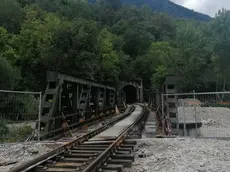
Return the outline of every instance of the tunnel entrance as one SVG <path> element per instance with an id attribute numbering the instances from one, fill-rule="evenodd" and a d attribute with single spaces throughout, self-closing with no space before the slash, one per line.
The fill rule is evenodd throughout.
<path id="1" fill-rule="evenodd" d="M 133 103 L 137 101 L 137 92 L 136 88 L 132 85 L 126 85 L 125 87 L 124 85 L 123 91 L 125 92 L 126 96 L 126 103 L 129 104 Z"/>

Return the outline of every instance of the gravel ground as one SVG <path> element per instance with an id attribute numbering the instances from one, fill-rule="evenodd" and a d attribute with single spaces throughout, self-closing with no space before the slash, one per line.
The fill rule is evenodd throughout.
<path id="1" fill-rule="evenodd" d="M 173 139 L 146 139 L 138 140 L 138 144 L 136 148 L 135 155 L 135 161 L 131 169 L 126 169 L 126 172 L 155 172 L 153 171 L 162 172 L 230 172 L 230 141 L 223 140 L 199 139 L 191 139 L 175 138 Z M 144 154 L 144 158 L 139 158 L 139 156 L 143 156 Z"/>
<path id="2" fill-rule="evenodd" d="M 9 124 L 7 124 L 7 127 L 12 128 L 13 127 L 14 128 L 18 128 L 26 126 L 31 126 L 32 129 L 35 129 L 36 127 L 36 121 L 30 121 L 28 122 L 24 122 Z"/>
<path id="3" fill-rule="evenodd" d="M 183 123 L 184 119 L 184 114 L 186 123 L 194 122 L 196 121 L 198 122 L 202 122 L 202 126 L 200 129 L 201 136 L 206 137 L 230 137 L 230 110 L 229 108 L 219 107 L 185 107 L 183 110 L 183 107 L 178 107 L 178 116 L 180 123 Z M 196 116 L 196 120 L 195 120 L 195 116 Z"/>
<path id="4" fill-rule="evenodd" d="M 0 147 L 0 172 L 7 172 L 10 168 L 14 167 L 19 164 L 32 159 L 51 150 L 52 150 L 52 148 L 45 145 L 46 144 L 38 143 L 16 143 L 14 144 L 1 144 Z M 10 165 L 6 165 L 11 162 L 14 163 Z"/>
<path id="5" fill-rule="evenodd" d="M 11 168 L 16 166 L 26 161 L 28 161 L 47 152 L 51 151 L 51 150 L 60 146 L 60 144 L 64 144 L 64 142 L 59 144 L 55 144 L 55 142 L 51 140 L 51 141 L 44 142 L 38 143 L 31 142 L 23 143 L 10 143 L 0 144 L 0 172 L 6 172 Z M 74 136 L 80 136 L 102 126 L 102 124 L 100 123 L 96 123 L 86 128 L 73 133 Z M 110 116 L 106 119 L 102 119 L 101 122 L 106 122 L 111 121 L 109 120 L 114 119 L 120 117 L 116 115 L 112 116 Z"/>

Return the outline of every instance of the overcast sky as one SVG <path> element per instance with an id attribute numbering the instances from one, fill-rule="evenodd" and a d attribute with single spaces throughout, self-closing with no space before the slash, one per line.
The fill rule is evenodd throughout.
<path id="1" fill-rule="evenodd" d="M 193 10 L 199 12 L 207 14 L 211 16 L 215 16 L 215 14 L 218 10 L 223 8 L 230 9 L 230 0 L 171 0 L 171 1 Z"/>

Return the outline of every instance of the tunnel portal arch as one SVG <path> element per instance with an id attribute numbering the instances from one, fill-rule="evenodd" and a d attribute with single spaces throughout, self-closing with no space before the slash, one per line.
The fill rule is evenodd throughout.
<path id="1" fill-rule="evenodd" d="M 122 105 L 123 101 L 126 103 L 130 104 L 133 103 L 137 103 L 135 102 L 141 103 L 143 100 L 143 90 L 142 79 L 138 79 L 134 80 L 126 82 L 122 82 L 122 83 L 118 89 L 118 105 Z"/>
<path id="2" fill-rule="evenodd" d="M 125 101 L 128 105 L 129 104 L 133 103 L 138 102 L 137 88 L 133 85 L 126 85 L 122 88 L 124 89 L 122 90 L 125 94 Z"/>

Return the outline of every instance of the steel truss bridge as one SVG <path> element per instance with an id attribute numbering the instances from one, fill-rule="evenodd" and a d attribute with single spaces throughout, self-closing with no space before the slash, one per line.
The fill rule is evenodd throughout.
<path id="1" fill-rule="evenodd" d="M 123 81 L 117 88 L 110 86 L 101 84 L 94 81 L 77 78 L 57 71 L 47 71 L 47 86 L 44 93 L 42 100 L 41 107 L 41 113 L 39 121 L 37 126 L 40 131 L 40 138 L 45 139 L 56 136 L 63 132 L 63 123 L 67 123 L 70 129 L 74 128 L 84 121 L 95 119 L 106 114 L 114 113 L 116 106 L 121 109 L 123 105 L 123 102 L 130 103 L 134 103 L 129 101 L 133 100 L 133 101 L 137 102 L 143 102 L 143 87 L 141 79 L 130 81 Z"/>

